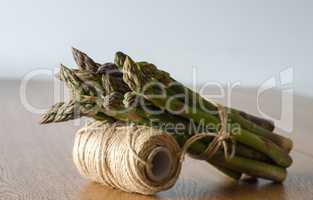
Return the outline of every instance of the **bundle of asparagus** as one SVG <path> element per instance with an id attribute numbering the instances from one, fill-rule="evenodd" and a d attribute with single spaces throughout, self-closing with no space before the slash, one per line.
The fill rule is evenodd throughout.
<path id="1" fill-rule="evenodd" d="M 151 126 L 162 129 L 173 135 L 182 148 L 189 139 L 202 132 L 208 132 L 219 133 L 221 122 L 226 121 L 221 118 L 221 107 L 215 103 L 207 100 L 174 79 L 166 72 L 160 70 L 153 64 L 146 62 L 136 62 L 122 52 L 116 52 L 114 63 L 98 64 L 84 53 L 73 48 L 73 55 L 79 69 L 70 69 L 62 65 L 57 77 L 67 85 L 71 92 L 71 98 L 69 102 L 62 102 L 56 104 L 42 116 L 41 123 L 61 122 L 85 116 L 102 121 L 124 121 L 136 124 Z M 223 111 L 227 112 L 226 129 L 230 136 L 222 139 L 225 145 L 220 146 L 214 154 L 207 153 L 207 148 L 214 141 L 214 137 L 204 137 L 193 141 L 187 151 L 192 155 L 201 155 L 201 159 L 205 160 L 227 175 L 235 179 L 240 179 L 242 174 L 268 179 L 281 183 L 286 177 L 287 173 L 286 169 L 293 163 L 289 153 L 292 148 L 292 141 L 273 132 L 275 127 L 271 121 L 265 120 L 235 109 L 223 107 Z M 231 144 L 235 144 L 234 155 L 229 158 L 225 157 L 228 153 L 226 147 Z"/>

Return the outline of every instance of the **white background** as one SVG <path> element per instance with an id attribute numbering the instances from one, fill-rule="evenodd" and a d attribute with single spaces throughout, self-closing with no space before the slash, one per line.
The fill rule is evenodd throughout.
<path id="1" fill-rule="evenodd" d="M 192 67 L 196 67 L 197 75 L 197 82 L 216 81 L 223 83 L 239 81 L 245 86 L 258 86 L 266 80 L 278 74 L 289 66 L 294 69 L 294 80 L 296 92 L 300 94 L 313 96 L 313 1 L 287 0 L 278 1 L 268 0 L 224 1 L 220 0 L 212 1 L 160 1 L 131 1 L 75 0 L 71 1 L 53 0 L 48 1 L 40 0 L 26 1 L 10 0 L 0 0 L 0 78 L 21 78 L 32 70 L 41 69 L 54 69 L 61 62 L 70 66 L 74 65 L 69 48 L 74 46 L 88 53 L 99 62 L 112 61 L 115 51 L 120 50 L 124 51 L 135 59 L 149 61 L 172 73 L 175 78 L 186 83 L 192 83 Z"/>

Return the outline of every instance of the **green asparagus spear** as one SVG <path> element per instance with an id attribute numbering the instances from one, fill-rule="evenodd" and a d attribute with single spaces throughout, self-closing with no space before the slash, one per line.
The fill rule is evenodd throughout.
<path id="1" fill-rule="evenodd" d="M 215 105 L 203 98 L 197 93 L 184 86 L 180 83 L 171 77 L 168 73 L 158 69 L 152 64 L 145 62 L 138 62 L 136 72 L 137 76 L 143 79 L 144 82 L 145 77 L 149 77 L 149 81 L 156 81 L 166 86 L 167 94 L 171 96 L 175 95 L 178 96 L 186 96 L 183 98 L 178 98 L 186 105 L 186 98 L 188 103 L 192 103 L 188 106 L 195 106 L 199 110 L 206 110 L 211 111 L 211 114 L 217 114 L 217 109 Z M 254 133 L 270 139 L 275 143 L 283 148 L 288 152 L 292 149 L 292 142 L 290 139 L 271 132 L 274 128 L 273 123 L 267 120 L 258 118 L 240 111 L 233 109 L 229 109 L 230 113 L 230 117 L 234 122 L 241 123 L 242 127 Z M 122 69 L 128 56 L 121 52 L 117 52 L 115 58 L 115 63 Z"/>
<path id="2" fill-rule="evenodd" d="M 145 87 L 153 82 L 149 76 L 141 71 L 140 66 L 135 63 L 130 57 L 126 57 L 123 68 L 123 78 L 125 83 L 134 91 L 143 95 L 146 99 L 150 101 L 157 106 L 180 115 L 186 118 L 189 118 L 195 120 L 195 122 L 200 123 L 203 121 L 207 124 L 214 124 L 216 127 L 220 123 L 219 118 L 206 112 L 197 109 L 196 112 L 192 108 L 176 99 L 170 97 L 166 94 L 162 94 L 163 91 L 167 92 L 165 88 L 159 88 L 159 85 L 153 85 L 150 87 Z M 240 142 L 250 147 L 267 155 L 268 156 L 279 165 L 283 167 L 287 167 L 291 165 L 292 161 L 291 157 L 286 152 L 282 150 L 275 144 L 269 140 L 254 134 L 246 130 L 242 126 L 239 134 L 235 134 L 234 137 Z"/>

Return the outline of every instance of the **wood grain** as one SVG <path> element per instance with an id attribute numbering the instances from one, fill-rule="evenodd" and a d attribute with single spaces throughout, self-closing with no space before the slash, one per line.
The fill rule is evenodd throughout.
<path id="1" fill-rule="evenodd" d="M 288 177 L 284 184 L 275 184 L 265 181 L 259 181 L 255 183 L 239 182 L 230 181 L 206 163 L 197 161 L 197 163 L 188 157 L 184 163 L 182 173 L 176 185 L 170 190 L 159 193 L 154 196 L 146 196 L 131 194 L 108 188 L 87 181 L 80 177 L 72 161 L 71 155 L 74 133 L 81 125 L 78 121 L 43 126 L 38 124 L 39 115 L 28 111 L 21 103 L 19 92 L 20 86 L 20 81 L 0 81 L 0 89 L 1 93 L 0 104 L 0 200 L 31 199 L 56 199 L 60 200 L 67 199 L 95 200 L 136 199 L 144 200 L 153 199 L 234 199 L 242 200 L 247 199 L 251 200 L 258 199 L 279 199 L 288 200 L 313 199 L 313 153 L 311 129 L 313 131 L 313 103 L 312 99 L 299 96 L 295 96 L 294 131 L 288 134 L 295 142 L 295 149 L 292 153 L 294 160 L 294 165 L 290 168 Z M 27 88 L 27 98 L 34 107 L 45 108 L 53 103 L 52 84 L 47 82 L 33 82 Z M 235 89 L 232 98 L 232 106 L 247 110 L 253 113 L 257 114 L 255 106 L 256 102 L 254 89 Z M 267 112 L 275 115 L 280 101 L 276 90 L 265 96 L 262 105 Z"/>

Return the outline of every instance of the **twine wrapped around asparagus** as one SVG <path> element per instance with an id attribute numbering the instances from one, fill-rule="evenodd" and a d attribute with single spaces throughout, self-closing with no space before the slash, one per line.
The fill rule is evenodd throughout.
<path id="1" fill-rule="evenodd" d="M 46 113 L 42 117 L 41 123 L 61 122 L 84 116 L 93 118 L 102 121 L 106 120 L 130 122 L 134 124 L 150 126 L 164 130 L 173 136 L 182 148 L 190 138 L 204 133 L 211 132 L 217 134 L 220 130 L 220 125 L 224 124 L 219 114 L 220 109 L 215 103 L 207 100 L 174 79 L 166 72 L 160 70 L 152 64 L 147 62 L 136 62 L 122 52 L 117 52 L 114 63 L 99 64 L 95 62 L 83 52 L 73 48 L 73 55 L 79 69 L 70 69 L 62 65 L 57 76 L 60 80 L 64 81 L 71 91 L 71 100 L 67 103 L 59 103 L 55 105 Z M 273 133 L 274 125 L 271 121 L 259 118 L 235 109 L 223 107 L 227 114 L 228 119 L 225 123 L 227 131 L 232 136 L 223 138 L 224 148 L 219 148 L 210 155 L 205 153 L 216 137 L 205 137 L 192 141 L 188 150 L 190 154 L 207 161 L 225 174 L 235 179 L 239 179 L 242 173 L 279 182 L 283 181 L 286 177 L 287 173 L 286 169 L 293 163 L 289 153 L 292 148 L 292 142 L 289 138 Z M 226 146 L 232 145 L 235 141 L 235 149 L 234 154 L 228 160 L 224 154 Z"/>

